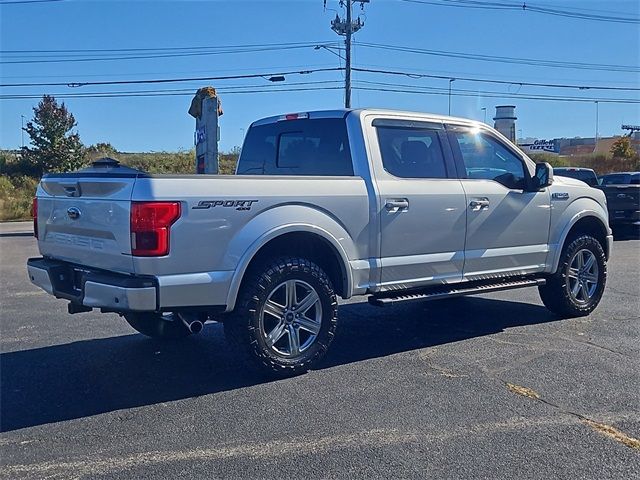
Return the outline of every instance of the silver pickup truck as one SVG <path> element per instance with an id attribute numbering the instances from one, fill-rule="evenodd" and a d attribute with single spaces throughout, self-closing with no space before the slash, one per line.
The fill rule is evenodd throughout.
<path id="1" fill-rule="evenodd" d="M 34 203 L 34 228 L 42 257 L 28 260 L 29 279 L 55 297 L 69 300 L 69 314 L 94 310 L 121 314 L 135 330 L 152 337 L 170 339 L 199 332 L 206 321 L 220 321 L 230 342 L 257 366 L 282 376 L 308 370 L 327 352 L 336 331 L 339 298 L 366 295 L 377 306 L 536 286 L 546 307 L 562 316 L 588 315 L 599 303 L 605 286 L 607 260 L 613 246 L 604 193 L 577 180 L 555 177 L 549 164 L 536 164 L 505 138 L 483 123 L 427 114 L 366 109 L 298 113 L 263 119 L 253 123 L 248 131 L 234 176 L 204 175 L 150 175 L 105 158 L 78 172 L 46 175 L 40 183 Z"/>

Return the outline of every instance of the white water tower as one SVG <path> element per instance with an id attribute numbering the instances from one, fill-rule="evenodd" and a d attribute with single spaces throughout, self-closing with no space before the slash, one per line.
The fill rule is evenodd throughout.
<path id="1" fill-rule="evenodd" d="M 515 115 L 515 106 L 511 105 L 505 105 L 501 106 L 496 106 L 496 114 L 494 118 L 494 128 L 510 140 L 515 143 L 516 139 L 516 127 L 515 123 L 517 119 Z"/>

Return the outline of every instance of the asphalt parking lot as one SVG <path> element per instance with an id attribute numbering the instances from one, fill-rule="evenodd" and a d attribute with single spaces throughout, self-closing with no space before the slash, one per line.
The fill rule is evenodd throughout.
<path id="1" fill-rule="evenodd" d="M 244 371 L 226 348 L 220 325 L 210 324 L 202 334 L 174 344 L 162 344 L 139 335 L 116 315 L 89 314 L 67 315 L 65 301 L 55 300 L 29 283 L 25 271 L 26 258 L 37 255 L 35 241 L 20 224 L 0 228 L 1 295 L 0 350 L 0 478 L 169 478 L 547 478 L 640 478 L 640 330 L 640 241 L 629 237 L 615 242 L 606 294 L 599 308 L 589 317 L 562 321 L 543 308 L 535 288 L 443 302 L 376 308 L 360 301 L 341 306 L 340 332 L 321 368 L 299 377 L 274 382 Z"/>

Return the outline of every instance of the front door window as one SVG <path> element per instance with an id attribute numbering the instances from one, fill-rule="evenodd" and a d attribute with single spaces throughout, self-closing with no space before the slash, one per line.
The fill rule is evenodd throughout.
<path id="1" fill-rule="evenodd" d="M 523 162 L 498 141 L 490 136 L 479 132 L 469 131 L 455 132 L 463 163 L 466 171 L 466 177 L 470 179 L 484 179 L 493 180 L 511 189 L 525 189 L 526 182 Z"/>

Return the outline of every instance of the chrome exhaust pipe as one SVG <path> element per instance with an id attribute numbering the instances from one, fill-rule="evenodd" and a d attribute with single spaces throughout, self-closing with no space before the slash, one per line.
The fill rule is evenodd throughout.
<path id="1" fill-rule="evenodd" d="M 197 334 L 201 332 L 203 328 L 204 324 L 201 320 L 197 318 L 193 319 L 188 317 L 184 315 L 179 315 L 179 317 L 182 322 L 189 331 L 189 332 L 193 334 Z"/>
<path id="2" fill-rule="evenodd" d="M 203 324 L 200 320 L 196 320 L 190 323 L 189 323 L 187 327 L 192 334 L 197 334 L 201 332 L 203 328 Z"/>

